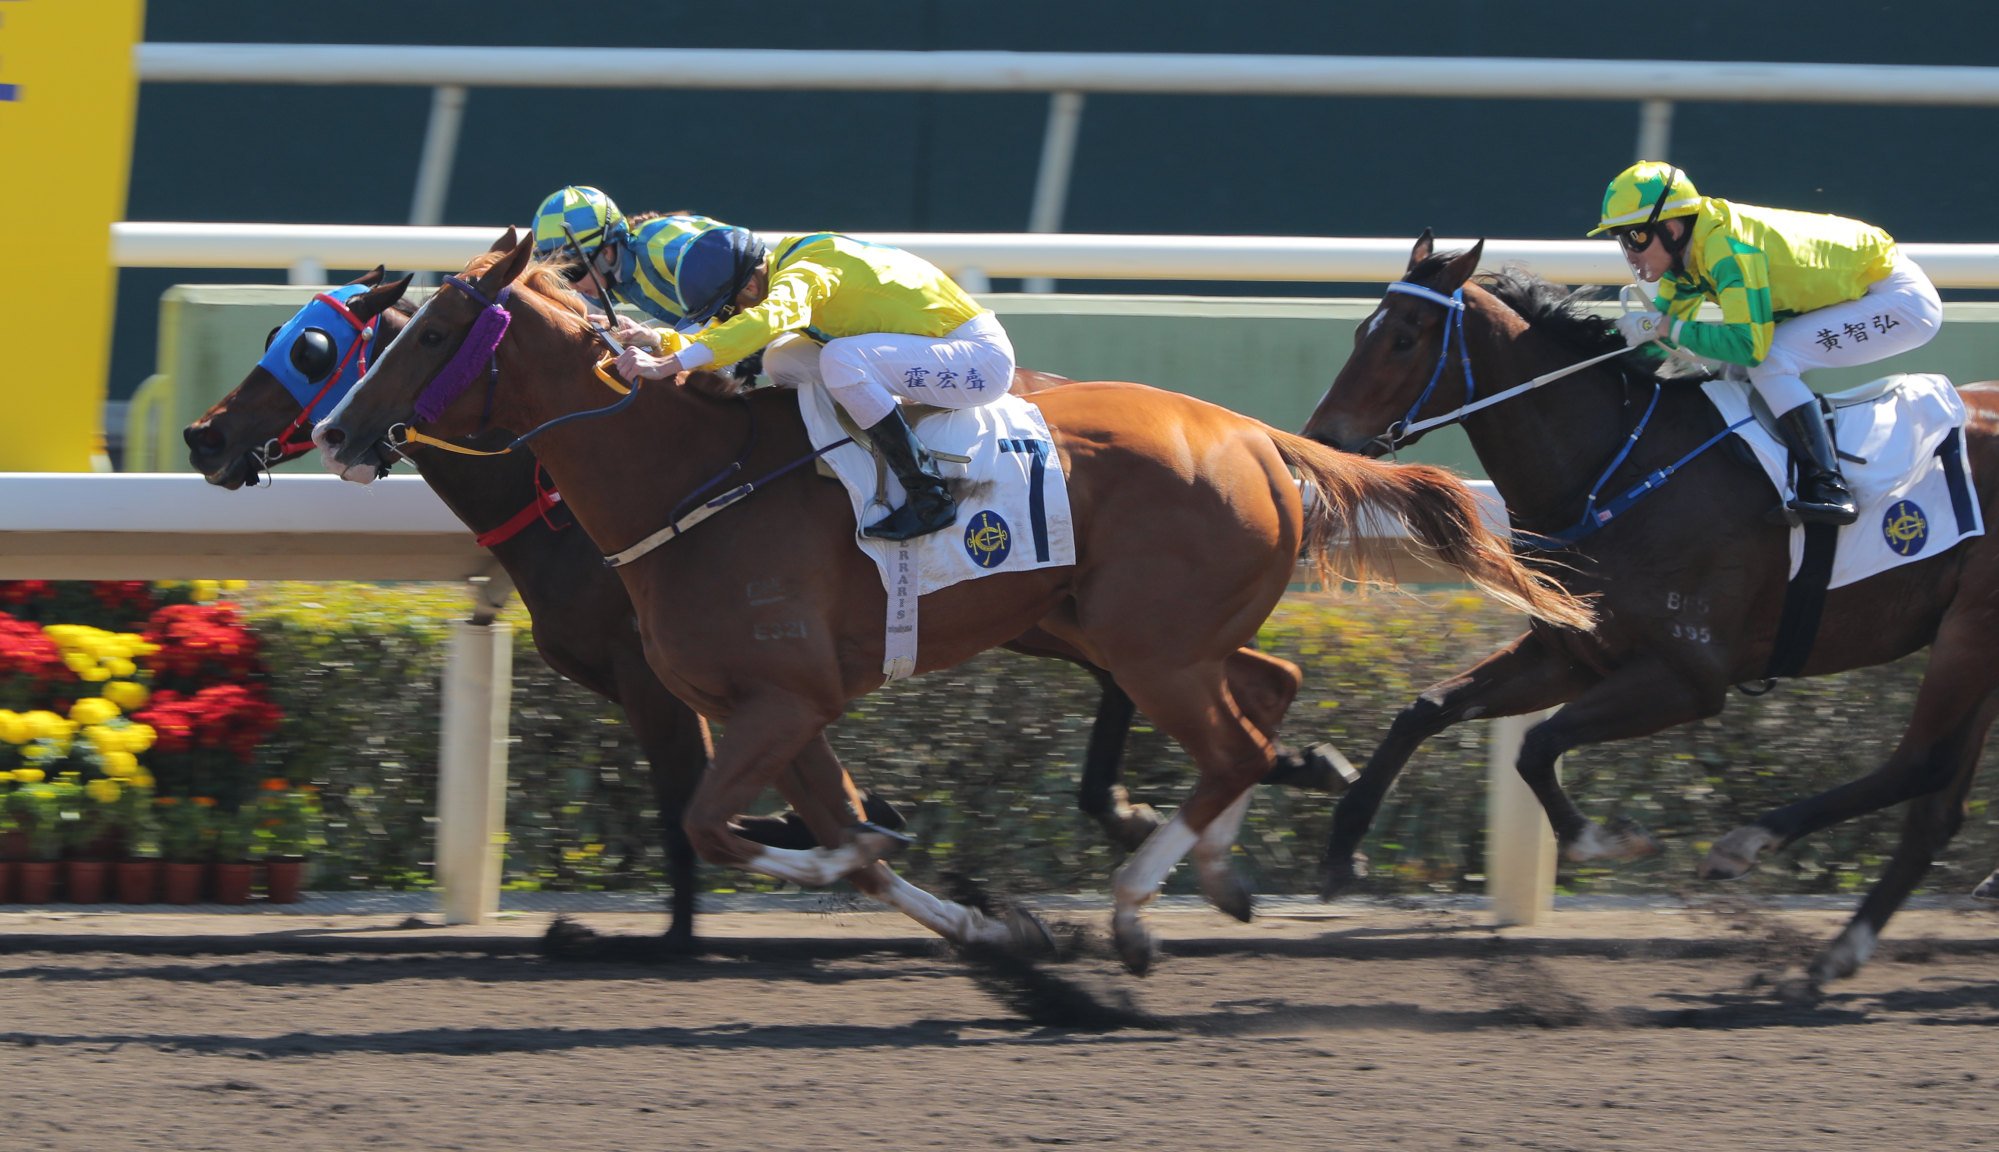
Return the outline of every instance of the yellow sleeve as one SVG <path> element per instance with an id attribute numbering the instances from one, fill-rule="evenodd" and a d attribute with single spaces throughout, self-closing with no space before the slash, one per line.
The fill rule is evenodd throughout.
<path id="1" fill-rule="evenodd" d="M 840 282 L 838 270 L 823 264 L 802 261 L 790 264 L 772 276 L 766 300 L 723 323 L 697 333 L 690 341 L 709 348 L 716 364 L 731 364 L 759 351 L 780 335 L 810 328 L 815 308 L 830 298 Z"/>

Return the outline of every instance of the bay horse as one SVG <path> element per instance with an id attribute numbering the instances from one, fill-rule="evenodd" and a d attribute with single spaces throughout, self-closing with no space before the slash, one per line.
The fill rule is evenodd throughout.
<path id="1" fill-rule="evenodd" d="M 413 444 L 404 454 L 441 498 L 492 552 L 529 609 L 536 650 L 560 674 L 622 708 L 647 758 L 660 818 L 669 891 L 668 952 L 694 947 L 695 856 L 682 828 L 681 812 L 711 754 L 706 722 L 664 688 L 645 661 L 625 586 L 579 530 L 525 448 L 493 463 Z M 266 470 L 312 449 L 302 401 L 259 363 L 231 392 L 183 430 L 191 465 L 213 484 L 233 491 L 254 483 Z M 1079 804 L 1122 848 L 1133 849 L 1163 820 L 1149 805 L 1133 805 L 1117 780 L 1133 705 L 1101 669 L 1076 661 L 1100 681 L 1102 696 L 1079 787 Z M 350 283 L 367 290 L 346 300 L 345 313 L 356 328 L 370 327 L 374 354 L 392 343 L 416 309 L 402 298 L 410 278 L 387 282 L 380 267 Z M 735 818 L 737 831 L 757 843 L 783 848 L 807 848 L 817 843 L 798 815 Z M 1323 749 L 1282 752 L 1274 781 L 1329 787 L 1341 782 L 1328 767 Z M 1031 632 L 1008 645 L 1018 651 L 1074 659 L 1054 640 Z M 887 800 L 862 792 L 869 821 L 899 829 L 903 819 Z M 1021 369 L 1012 390 L 1023 394 L 1067 383 L 1063 377 Z M 337 370 L 326 376 L 324 404 L 338 403 L 359 372 Z M 837 763 L 829 746 L 815 741 L 806 751 L 825 772 Z M 317 352 L 329 357 L 331 344 L 325 341 Z M 279 354 L 297 356 L 296 348 L 277 348 Z"/>
<path id="2" fill-rule="evenodd" d="M 1721 712 L 1729 686 L 1764 679 L 1776 637 L 1789 574 L 1787 527 L 1766 520 L 1773 493 L 1759 468 L 1722 444 L 1687 461 L 1668 482 L 1579 542 L 1545 553 L 1568 590 L 1595 598 L 1600 621 L 1587 632 L 1531 625 L 1525 635 L 1466 671 L 1427 689 L 1403 711 L 1337 808 L 1325 863 L 1328 895 L 1351 884 L 1365 867 L 1356 850 L 1393 779 L 1423 740 L 1460 721 L 1560 709 L 1527 732 L 1516 768 L 1541 801 L 1568 860 L 1620 859 L 1656 852 L 1656 843 L 1637 827 L 1605 828 L 1583 817 L 1555 777 L 1557 758 L 1578 747 L 1644 735 Z M 1598 481 L 1629 440 L 1658 383 L 1656 359 L 1615 355 L 1622 338 L 1557 286 L 1514 270 L 1472 277 L 1483 248 L 1438 255 L 1427 230 L 1412 249 L 1405 278 L 1357 330 L 1353 350 L 1304 429 L 1319 443 L 1372 457 L 1413 442 L 1411 422 L 1449 416 L 1457 407 L 1595 356 L 1609 360 L 1467 415 L 1460 421 L 1519 533 L 1551 538 L 1580 524 L 1594 484 L 1608 497 L 1625 491 L 1721 434 L 1723 421 L 1693 382 L 1665 380 L 1651 419 L 1623 462 Z M 1911 800 L 1900 844 L 1852 919 L 1808 970 L 1813 985 L 1850 974 L 1868 959 L 1883 927 L 1960 825 L 1979 753 L 1999 706 L 1999 545 L 1980 535 L 1938 554 L 1830 592 L 1803 675 L 1822 675 L 1882 663 L 1930 646 L 1928 668 L 1910 721 L 1890 760 L 1866 776 L 1767 813 L 1715 842 L 1700 871 L 1708 879 L 1740 876 L 1762 852 L 1857 815 Z M 1989 524 L 1999 486 L 1999 385 L 1965 386 L 1969 459 Z M 1455 351 L 1446 346 L 1447 324 L 1463 337 Z"/>
<path id="3" fill-rule="evenodd" d="M 617 418 L 549 425 L 607 400 L 592 335 L 571 286 L 523 240 L 506 254 L 486 253 L 444 284 L 314 435 L 331 469 L 351 477 L 379 466 L 381 442 L 407 428 L 428 401 L 427 435 L 466 436 L 481 424 L 541 431 L 536 452 L 599 549 L 613 553 L 659 531 L 678 503 L 726 468 L 756 478 L 753 500 L 621 567 L 652 668 L 674 693 L 727 730 L 687 809 L 686 830 L 701 858 L 816 887 L 843 878 L 958 943 L 995 939 L 967 911 L 908 886 L 881 863 L 894 842 L 829 804 L 802 814 L 828 849 L 771 849 L 737 837 L 727 822 L 856 698 L 882 685 L 884 591 L 874 564 L 853 543 L 855 524 L 843 488 L 796 466 L 813 455 L 789 391 L 715 393 L 692 376 L 639 390 Z M 917 671 L 946 668 L 1035 628 L 1112 674 L 1134 703 L 1190 752 L 1200 775 L 1185 804 L 1120 867 L 1114 885 L 1113 938 L 1127 967 L 1145 972 L 1157 951 L 1140 909 L 1191 850 L 1204 895 L 1220 908 L 1246 918 L 1253 902 L 1227 860 L 1251 787 L 1273 767 L 1272 733 L 1299 685 L 1296 666 L 1244 647 L 1285 590 L 1300 552 L 1358 579 L 1386 569 L 1387 543 L 1359 530 L 1363 509 L 1394 517 L 1445 563 L 1500 599 L 1570 627 L 1588 623 L 1588 608 L 1518 561 L 1481 523 L 1476 497 L 1444 469 L 1384 464 L 1347 456 L 1190 397 L 1123 383 L 1068 383 L 1028 397 L 1046 416 L 1069 487 L 1079 560 L 1074 565 L 998 574 L 922 596 Z M 459 381 L 490 356 L 498 371 L 449 402 L 427 391 L 442 372 Z M 1314 485 L 1308 508 L 1289 466 Z"/>

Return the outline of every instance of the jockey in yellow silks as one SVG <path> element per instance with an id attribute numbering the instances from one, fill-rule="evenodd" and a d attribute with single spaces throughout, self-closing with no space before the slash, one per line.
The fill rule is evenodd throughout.
<path id="1" fill-rule="evenodd" d="M 1866 364 L 1919 347 L 1934 337 L 1943 317 L 1936 287 L 1885 231 L 1862 222 L 1835 216 L 1757 207 L 1701 196 L 1685 173 L 1663 162 L 1646 161 L 1627 168 L 1609 183 L 1593 236 L 1608 232 L 1616 237 L 1639 280 L 1660 285 L 1652 310 L 1626 314 L 1616 324 L 1631 347 L 1657 340 L 1697 355 L 1747 367 L 1749 381 L 1774 414 L 1799 472 L 1796 495 L 1788 504 L 1805 521 L 1851 524 L 1858 514 L 1813 394 L 1801 378 L 1806 369 Z M 1720 321 L 1696 319 L 1704 299 L 1720 305 Z"/>
<path id="2" fill-rule="evenodd" d="M 614 294 L 676 327 L 679 339 L 634 340 L 617 362 L 626 377 L 667 378 L 688 370 L 725 365 L 762 352 L 764 371 L 782 386 L 821 385 L 868 434 L 908 495 L 903 505 L 863 531 L 868 536 L 902 541 L 953 525 L 957 509 L 934 462 L 922 448 L 900 409 L 898 397 L 942 407 L 970 408 L 1006 395 L 1014 372 L 1014 351 L 1001 323 L 942 271 L 912 253 L 831 233 L 778 237 L 769 245 L 753 232 L 702 218 L 682 216 L 652 220 L 620 242 L 620 253 L 609 259 Z"/>

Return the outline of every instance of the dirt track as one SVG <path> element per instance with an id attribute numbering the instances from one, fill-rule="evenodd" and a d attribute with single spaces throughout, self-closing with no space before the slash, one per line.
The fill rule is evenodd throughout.
<path id="1" fill-rule="evenodd" d="M 1474 913 L 1339 906 L 1238 926 L 1195 910 L 1156 917 L 1169 951 L 1153 976 L 1138 982 L 1096 950 L 1025 976 L 982 972 L 881 915 L 769 912 L 710 916 L 711 956 L 668 964 L 543 958 L 540 916 L 477 929 L 398 929 L 393 917 L 0 916 L 0 1149 L 24 1149 L 772 1149 L 1087 1146 L 1183 1149 L 1342 1148 L 1999 1148 L 1999 909 L 1906 912 L 1873 966 L 1817 1004 L 1784 1003 L 1764 983 L 1837 925 L 1835 914 L 1760 911 L 1562 912 L 1549 930 L 1494 935 Z M 660 917 L 580 916 L 603 932 L 655 932 Z"/>

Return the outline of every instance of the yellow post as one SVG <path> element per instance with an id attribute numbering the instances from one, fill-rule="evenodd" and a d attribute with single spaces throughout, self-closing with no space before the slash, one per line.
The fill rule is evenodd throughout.
<path id="1" fill-rule="evenodd" d="M 143 35 L 143 0 L 0 0 L 0 210 L 9 214 L 0 251 L 0 471 L 106 471 L 102 431 L 116 280 L 110 252 L 110 226 L 124 216 L 136 95 L 133 48 Z"/>

